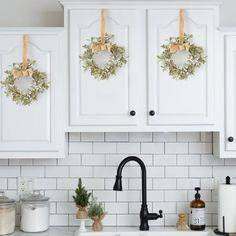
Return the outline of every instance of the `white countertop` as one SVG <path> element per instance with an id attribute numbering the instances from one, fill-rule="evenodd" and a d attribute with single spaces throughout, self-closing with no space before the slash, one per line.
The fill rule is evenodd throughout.
<path id="1" fill-rule="evenodd" d="M 26 233 L 21 231 L 17 228 L 16 230 L 11 236 L 56 236 L 74 236 L 74 235 L 76 231 L 80 227 L 49 227 L 51 228 L 47 231 L 39 233 Z M 137 227 L 104 227 L 104 232 L 135 232 L 139 231 L 139 228 Z M 162 231 L 176 231 L 176 228 L 174 227 L 150 227 L 150 228 L 149 232 Z M 205 230 L 208 231 L 213 232 L 213 229 L 209 227 Z M 91 232 L 91 227 L 88 227 L 88 231 L 86 232 Z M 196 232 L 203 232 L 201 231 L 193 231 Z"/>

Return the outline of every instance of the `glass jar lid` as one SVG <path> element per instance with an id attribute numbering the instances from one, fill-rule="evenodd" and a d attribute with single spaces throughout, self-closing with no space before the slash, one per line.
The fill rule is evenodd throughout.
<path id="1" fill-rule="evenodd" d="M 21 198 L 21 201 L 26 202 L 44 202 L 49 200 L 49 197 L 43 196 L 45 195 L 40 194 L 40 190 L 34 190 L 33 193 L 29 194 L 26 195 Z"/>
<path id="2" fill-rule="evenodd" d="M 4 191 L 0 191 L 0 206 L 3 206 L 8 205 L 16 202 L 15 201 L 14 199 L 11 199 L 6 196 L 5 197 L 5 192 Z"/>

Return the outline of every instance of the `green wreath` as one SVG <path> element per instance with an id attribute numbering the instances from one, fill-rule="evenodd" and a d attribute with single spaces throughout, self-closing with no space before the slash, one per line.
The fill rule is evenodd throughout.
<path id="1" fill-rule="evenodd" d="M 188 50 L 189 54 L 186 61 L 183 66 L 177 66 L 173 60 L 172 57 L 176 52 L 172 52 L 170 49 L 171 45 L 180 45 L 180 41 L 179 37 L 170 37 L 167 44 L 165 44 L 161 46 L 164 50 L 160 56 L 158 56 L 158 58 L 161 63 L 161 67 L 163 71 L 167 71 L 169 74 L 173 79 L 186 80 L 189 76 L 194 75 L 195 72 L 197 68 L 201 67 L 206 61 L 206 57 L 204 56 L 204 52 L 203 48 L 192 43 L 191 44 L 192 35 L 188 35 L 184 35 L 183 45 L 188 45 Z"/>
<path id="2" fill-rule="evenodd" d="M 108 61 L 104 67 L 104 68 L 100 67 L 95 61 L 94 56 L 97 52 L 93 52 L 93 47 L 100 47 L 101 45 L 101 37 L 92 37 L 89 44 L 83 45 L 84 50 L 86 51 L 78 58 L 80 58 L 82 63 L 83 63 L 83 67 L 85 71 L 89 71 L 92 76 L 97 79 L 105 80 L 109 78 L 111 75 L 115 75 L 118 69 L 120 68 L 127 63 L 127 58 L 125 54 L 125 50 L 124 47 L 118 46 L 117 44 L 110 42 L 114 35 L 108 35 L 106 34 L 104 45 L 106 49 L 104 50 L 109 49 L 111 54 Z"/>
<path id="3" fill-rule="evenodd" d="M 34 68 L 33 64 L 34 65 L 36 61 L 27 60 L 27 65 L 24 69 L 23 64 L 24 63 L 13 63 L 10 70 L 4 71 L 7 75 L 7 77 L 2 81 L 1 82 L 2 87 L 6 90 L 3 92 L 7 95 L 5 96 L 11 97 L 14 102 L 19 105 L 30 105 L 32 102 L 37 100 L 40 93 L 42 93 L 49 88 L 49 84 L 46 80 L 47 78 L 46 73 L 40 71 Z M 19 78 L 24 76 L 27 76 L 32 78 L 32 84 L 28 90 L 24 93 L 17 87 L 15 83 L 16 79 L 21 79 Z"/>

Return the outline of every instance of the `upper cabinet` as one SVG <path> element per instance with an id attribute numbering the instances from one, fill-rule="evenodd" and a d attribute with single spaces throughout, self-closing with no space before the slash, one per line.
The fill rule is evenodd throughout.
<path id="1" fill-rule="evenodd" d="M 140 28 L 145 29 L 145 12 L 133 9 L 125 9 L 125 7 L 121 9 L 112 9 L 108 11 L 106 22 L 106 29 L 109 34 L 114 36 L 114 43 L 121 45 L 125 48 L 125 52 L 128 59 L 128 63 L 118 70 L 115 76 L 113 76 L 106 80 L 95 79 L 89 72 L 85 72 L 79 57 L 85 50 L 82 46 L 89 43 L 90 37 L 100 37 L 100 21 L 101 8 L 91 9 L 74 9 L 70 11 L 69 18 L 70 23 L 69 28 L 70 87 L 70 96 L 69 111 L 70 117 L 69 122 L 70 126 L 82 125 L 89 126 L 110 126 L 123 125 L 136 126 L 138 113 L 137 111 L 139 106 L 138 99 L 140 92 L 140 80 L 145 77 L 145 70 L 141 67 L 146 63 L 144 59 L 145 55 L 140 48 L 140 44 L 145 48 L 145 36 Z M 97 58 L 99 64 L 104 59 Z M 97 53 L 101 57 L 107 57 L 108 56 Z M 136 55 L 140 51 L 142 58 Z"/>
<path id="2" fill-rule="evenodd" d="M 224 88 L 223 93 L 219 95 L 221 98 L 221 103 L 218 104 L 224 109 L 221 115 L 222 121 L 221 132 L 217 133 L 214 133 L 214 155 L 223 158 L 236 158 L 236 29 L 227 29 L 222 29 L 223 33 L 223 37 L 222 44 L 224 43 L 224 54 L 219 55 L 223 55 L 221 60 L 222 70 L 224 67 L 224 79 L 222 82 L 222 88 Z"/>
<path id="3" fill-rule="evenodd" d="M 11 98 L 6 96 L 3 89 L 1 89 L 0 104 L 0 157 L 3 158 L 50 158 L 52 157 L 57 158 L 64 157 L 65 137 L 63 130 L 64 125 L 63 112 L 63 92 L 64 86 L 63 79 L 63 66 L 64 62 L 61 61 L 63 49 L 62 41 L 63 37 L 63 29 L 55 29 L 45 28 L 37 29 L 26 28 L 22 29 L 0 29 L 0 66 L 1 82 L 7 77 L 5 71 L 10 69 L 13 63 L 22 63 L 22 38 L 23 34 L 28 34 L 28 58 L 36 61 L 35 68 L 42 72 L 46 73 L 49 84 L 49 89 L 40 94 L 37 101 L 33 101 L 30 105 L 17 105 Z M 15 80 L 21 90 L 30 85 L 25 83 L 23 77 Z"/>
<path id="4" fill-rule="evenodd" d="M 215 111 L 214 96 L 214 92 L 217 85 L 215 62 L 217 33 L 216 29 L 217 25 L 216 18 L 217 14 L 214 8 L 204 8 L 185 7 L 184 32 L 188 35 L 192 35 L 192 41 L 195 45 L 203 47 L 206 58 L 206 63 L 196 70 L 193 76 L 189 76 L 186 80 L 177 80 L 172 78 L 167 71 L 163 72 L 160 63 L 158 63 L 157 56 L 161 54 L 163 50 L 161 45 L 165 44 L 170 37 L 175 37 L 179 35 L 179 9 L 175 7 L 169 6 L 168 8 L 154 9 L 148 10 L 148 78 L 148 104 L 149 110 L 155 110 L 155 116 L 149 116 L 148 124 L 153 125 L 215 125 L 214 115 Z M 178 57 L 182 57 L 178 51 L 174 56 Z M 179 58 L 178 61 L 181 65 L 181 60 L 187 60 L 184 58 Z"/>
<path id="5" fill-rule="evenodd" d="M 218 107 L 215 99 L 220 79 L 217 75 L 216 58 L 218 34 L 217 30 L 218 24 L 218 13 L 219 1 L 204 1 L 204 3 L 197 1 L 165 1 L 129 2 L 109 1 L 101 2 L 86 1 L 62 0 L 65 10 L 65 26 L 68 31 L 68 54 L 69 60 L 68 131 L 205 131 L 219 130 L 219 123 L 216 117 L 218 113 Z M 118 69 L 116 75 L 110 77 L 106 80 L 95 79 L 89 72 L 84 70 L 80 57 L 85 50 L 82 45 L 88 44 L 91 37 L 99 37 L 101 25 L 101 12 L 103 8 L 107 9 L 106 28 L 108 34 L 113 34 L 115 43 L 125 48 L 128 61 L 122 68 Z M 192 40 L 194 44 L 203 48 L 206 59 L 206 63 L 196 70 L 193 76 L 189 76 L 186 80 L 175 80 L 167 72 L 163 72 L 158 57 L 163 51 L 162 45 L 166 43 L 169 37 L 179 37 L 179 12 L 181 8 L 185 10 L 184 25 L 184 33 L 193 36 Z M 188 53 L 184 55 L 177 55 L 177 60 L 186 60 Z"/>

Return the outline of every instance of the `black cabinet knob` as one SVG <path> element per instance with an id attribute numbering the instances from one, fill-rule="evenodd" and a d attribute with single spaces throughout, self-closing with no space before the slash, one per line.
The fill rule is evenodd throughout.
<path id="1" fill-rule="evenodd" d="M 149 113 L 150 116 L 154 116 L 155 115 L 155 111 L 154 110 L 150 110 Z"/>
<path id="2" fill-rule="evenodd" d="M 135 116 L 136 114 L 137 113 L 133 110 L 131 110 L 130 113 L 131 116 Z"/>
<path id="3" fill-rule="evenodd" d="M 228 136 L 228 141 L 231 142 L 235 141 L 234 140 L 234 139 L 231 135 L 229 138 Z"/>

